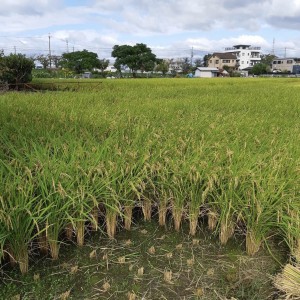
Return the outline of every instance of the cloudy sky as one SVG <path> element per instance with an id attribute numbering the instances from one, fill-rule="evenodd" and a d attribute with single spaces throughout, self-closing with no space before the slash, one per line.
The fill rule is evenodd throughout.
<path id="1" fill-rule="evenodd" d="M 127 0 L 1 0 L 0 17 L 0 49 L 4 49 L 6 54 L 16 51 L 28 54 L 48 54 L 49 48 L 49 40 L 52 53 L 57 54 L 68 51 L 87 49 L 98 53 L 100 58 L 109 58 L 112 46 L 117 45 L 143 43 L 147 44 L 158 57 L 190 57 L 193 48 L 194 57 L 217 51 L 223 51 L 227 47 L 242 43 L 262 47 L 263 53 L 271 53 L 274 48 L 277 56 L 300 56 L 300 0 Z"/>

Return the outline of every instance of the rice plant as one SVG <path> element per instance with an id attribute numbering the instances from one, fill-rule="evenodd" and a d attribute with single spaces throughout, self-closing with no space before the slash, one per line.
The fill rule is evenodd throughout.
<path id="1" fill-rule="evenodd" d="M 101 86 L 101 91 L 55 92 L 41 94 L 26 94 L 10 93 L 1 96 L 0 125 L 0 180 L 0 258 L 6 253 L 19 264 L 24 273 L 28 268 L 28 254 L 37 239 L 41 252 L 50 252 L 51 258 L 57 258 L 62 238 L 72 239 L 75 233 L 78 245 L 83 245 L 86 229 L 99 230 L 99 215 L 104 214 L 107 235 L 114 239 L 119 224 L 130 230 L 133 218 L 132 214 L 134 207 L 141 207 L 145 221 L 152 220 L 157 207 L 159 225 L 167 227 L 166 217 L 171 210 L 175 230 L 180 230 L 182 222 L 187 219 L 190 226 L 190 234 L 195 235 L 199 226 L 199 216 L 205 216 L 209 230 L 214 234 L 219 234 L 220 244 L 225 244 L 237 228 L 245 233 L 246 251 L 253 256 L 268 239 L 275 235 L 286 241 L 294 258 L 299 256 L 299 163 L 300 151 L 298 145 L 300 134 L 298 123 L 299 114 L 298 83 L 294 79 L 241 81 L 231 78 L 223 81 L 180 80 L 116 81 L 105 82 Z"/>
<path id="2" fill-rule="evenodd" d="M 19 168 L 17 161 L 14 167 L 7 164 L 5 165 L 1 164 L 1 170 L 9 174 L 9 175 L 6 174 L 2 183 L 0 201 L 0 221 L 2 229 L 2 241 L 5 240 L 5 252 L 8 254 L 12 261 L 18 263 L 21 273 L 25 273 L 28 272 L 29 260 L 29 245 L 35 235 L 40 231 L 39 226 L 45 216 L 46 210 L 43 206 L 40 197 L 35 195 L 34 190 L 34 185 L 31 177 L 23 175 L 22 168 Z M 17 170 L 13 168 L 17 166 Z"/>

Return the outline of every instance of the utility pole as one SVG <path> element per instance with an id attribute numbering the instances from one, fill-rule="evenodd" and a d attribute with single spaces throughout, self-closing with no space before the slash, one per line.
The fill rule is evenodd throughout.
<path id="1" fill-rule="evenodd" d="M 192 45 L 191 54 L 191 68 L 193 65 L 193 58 L 194 54 L 193 47 Z"/>
<path id="2" fill-rule="evenodd" d="M 14 46 L 14 53 L 16 56 L 16 46 Z"/>
<path id="3" fill-rule="evenodd" d="M 275 38 L 273 38 L 273 42 L 272 51 L 272 55 L 275 55 Z"/>
<path id="4" fill-rule="evenodd" d="M 50 32 L 48 36 L 49 41 L 48 45 L 49 43 L 49 62 L 50 70 L 52 66 L 51 51 L 51 37 Z"/>
<path id="5" fill-rule="evenodd" d="M 66 40 L 67 53 L 69 53 L 69 48 L 68 39 L 66 39 Z"/>

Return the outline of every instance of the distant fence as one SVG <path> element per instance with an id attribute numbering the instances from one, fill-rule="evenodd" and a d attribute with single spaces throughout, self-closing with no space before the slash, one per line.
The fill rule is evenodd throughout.
<path id="1" fill-rule="evenodd" d="M 48 91 L 70 91 L 93 90 L 99 90 L 100 87 L 102 82 L 86 82 L 82 81 L 62 82 L 59 81 L 55 82 L 48 82 L 42 83 L 44 82 L 34 83 L 25 83 L 11 84 L 3 83 L 5 84 L 0 84 L 0 92 L 15 91 L 39 92 Z"/>

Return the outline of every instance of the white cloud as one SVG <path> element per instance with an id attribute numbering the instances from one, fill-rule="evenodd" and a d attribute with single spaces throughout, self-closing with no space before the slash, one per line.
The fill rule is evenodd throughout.
<path id="1" fill-rule="evenodd" d="M 72 6 L 64 5 L 69 1 L 53 0 L 2 0 L 0 14 L 0 48 L 6 44 L 7 39 L 3 40 L 1 36 L 25 36 L 42 35 L 45 39 L 26 41 L 33 47 L 43 44 L 43 49 L 47 49 L 47 41 L 48 31 L 53 37 L 53 47 L 56 46 L 62 50 L 66 48 L 66 40 L 75 47 L 108 48 L 116 44 L 134 44 L 141 41 L 160 49 L 159 42 L 155 42 L 155 37 L 161 41 L 165 36 L 169 43 L 169 48 L 184 48 L 198 45 L 204 51 L 215 51 L 234 44 L 241 43 L 256 45 L 271 49 L 270 43 L 273 37 L 279 36 L 281 31 L 292 29 L 294 33 L 289 36 L 289 41 L 285 41 L 285 36 L 281 36 L 281 41 L 287 45 L 291 42 L 292 46 L 299 49 L 300 23 L 300 0 L 195 0 L 126 0 L 125 4 L 119 0 L 85 0 L 72 2 Z M 12 40 L 15 44 L 26 47 L 18 40 Z"/>
<path id="2" fill-rule="evenodd" d="M 234 29 L 240 28 L 252 31 L 258 30 L 266 24 L 288 28 L 293 27 L 300 22 L 300 1 L 296 0 L 285 1 L 281 0 L 213 0 L 207 1 L 183 0 L 154 0 L 150 1 L 140 0 L 127 0 L 125 4 L 118 0 L 86 1 L 81 1 L 81 5 L 69 7 L 64 6 L 63 1 L 57 0 L 38 0 L 34 1 L 24 0 L 1 0 L 0 20 L 2 24 L 10 24 L 10 26 L 2 26 L 1 31 L 18 31 L 49 27 L 55 25 L 76 24 L 83 24 L 92 20 L 98 23 L 108 22 L 121 32 L 125 29 L 130 30 L 132 34 L 141 32 L 152 33 L 171 33 L 189 30 L 206 31 L 219 27 Z M 108 17 L 115 22 L 110 23 Z M 279 20 L 277 25 L 275 19 Z M 27 18 L 19 18 L 22 16 Z"/>

